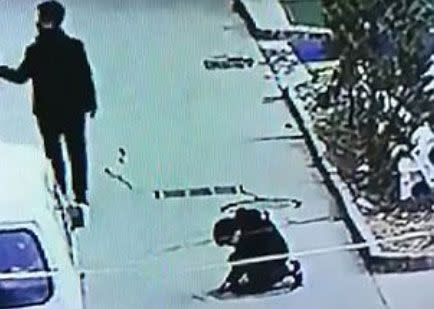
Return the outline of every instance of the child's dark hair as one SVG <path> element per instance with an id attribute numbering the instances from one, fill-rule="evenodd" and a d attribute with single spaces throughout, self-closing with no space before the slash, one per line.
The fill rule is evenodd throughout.
<path id="1" fill-rule="evenodd" d="M 46 1 L 41 3 L 37 6 L 37 10 L 39 11 L 40 20 L 43 22 L 53 23 L 53 24 L 56 28 L 60 26 L 62 23 L 64 19 L 65 15 L 65 9 L 63 5 L 56 1 L 52 0 L 48 1 Z"/>
<path id="2" fill-rule="evenodd" d="M 217 245 L 221 246 L 228 243 L 230 238 L 233 236 L 237 229 L 235 220 L 230 218 L 223 218 L 215 223 L 213 231 L 213 238 Z"/>
<path id="3" fill-rule="evenodd" d="M 235 220 L 238 227 L 244 232 L 252 231 L 253 230 L 260 229 L 266 226 L 270 223 L 268 211 L 261 212 L 256 209 L 246 209 L 242 207 L 237 209 L 235 213 Z"/>

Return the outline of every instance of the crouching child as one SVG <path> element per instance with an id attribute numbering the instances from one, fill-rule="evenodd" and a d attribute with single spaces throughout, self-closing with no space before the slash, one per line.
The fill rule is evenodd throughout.
<path id="1" fill-rule="evenodd" d="M 267 212 L 263 213 L 255 209 L 249 209 L 241 208 L 237 210 L 234 218 L 223 218 L 214 224 L 213 235 L 214 240 L 218 246 L 232 246 L 234 250 L 227 261 L 232 262 L 240 262 L 240 264 L 232 265 L 230 272 L 220 287 L 212 292 L 219 294 L 230 292 L 237 295 L 263 293 L 267 291 L 290 285 L 292 290 L 293 289 L 302 285 L 302 275 L 299 261 L 290 261 L 287 266 L 288 257 L 278 257 L 273 259 L 272 256 L 288 254 L 288 247 L 284 239 L 276 227 L 271 221 Z M 241 261 L 254 258 L 266 257 L 271 256 L 265 261 L 250 263 L 244 263 Z"/>

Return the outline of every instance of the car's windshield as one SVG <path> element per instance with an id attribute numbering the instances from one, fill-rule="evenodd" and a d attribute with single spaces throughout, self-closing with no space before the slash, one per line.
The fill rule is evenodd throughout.
<path id="1" fill-rule="evenodd" d="M 48 270 L 48 265 L 44 253 L 36 236 L 30 231 L 26 229 L 10 230 L 0 231 L 0 274 Z M 10 308 L 42 304 L 46 302 L 50 297 L 52 293 L 52 282 L 49 276 L 44 278 L 16 279 L 0 279 L 0 308 Z"/>

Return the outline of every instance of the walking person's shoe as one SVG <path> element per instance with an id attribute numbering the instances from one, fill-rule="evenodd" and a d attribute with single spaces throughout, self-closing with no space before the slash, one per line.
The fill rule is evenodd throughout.
<path id="1" fill-rule="evenodd" d="M 89 227 L 91 222 L 90 217 L 90 209 L 88 201 L 87 203 L 79 203 L 78 206 L 79 207 L 81 208 L 83 216 L 84 227 Z"/>
<path id="2" fill-rule="evenodd" d="M 89 202 L 88 200 L 85 196 L 81 195 L 82 196 L 77 195 L 74 201 L 73 205 L 79 209 L 80 209 L 81 214 L 83 223 L 83 227 L 89 227 L 90 225 L 90 211 Z"/>

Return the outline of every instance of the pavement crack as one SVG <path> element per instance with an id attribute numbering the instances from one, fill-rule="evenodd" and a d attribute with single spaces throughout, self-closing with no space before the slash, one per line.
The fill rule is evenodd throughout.
<path id="1" fill-rule="evenodd" d="M 306 224 L 317 223 L 331 220 L 329 216 L 323 216 L 321 217 L 308 219 L 302 220 L 297 220 L 287 219 L 286 222 L 289 225 L 302 225 Z"/>
<path id="2" fill-rule="evenodd" d="M 285 135 L 275 136 L 257 137 L 252 139 L 252 141 L 256 142 L 271 141 L 291 140 L 303 140 L 304 138 L 304 136 L 300 134 L 301 135 Z"/>
<path id="3" fill-rule="evenodd" d="M 372 281 L 381 301 L 384 306 L 385 309 L 391 309 L 391 307 L 384 294 L 374 274 L 370 272 L 369 271 L 369 275 Z"/>
<path id="4" fill-rule="evenodd" d="M 302 201 L 294 198 L 286 197 L 276 197 L 260 196 L 252 192 L 246 191 L 242 184 L 239 188 L 241 194 L 252 197 L 252 199 L 246 199 L 240 200 L 233 202 L 228 203 L 220 208 L 221 211 L 224 212 L 232 208 L 238 207 L 242 205 L 252 205 L 260 203 L 267 203 L 271 204 L 265 208 L 275 209 L 279 209 L 283 208 L 292 207 L 296 209 L 302 206 Z"/>
<path id="5" fill-rule="evenodd" d="M 131 190 L 132 192 L 133 188 L 132 184 L 121 175 L 119 174 L 114 173 L 110 168 L 106 167 L 104 170 L 104 171 L 109 177 L 118 181 L 124 185 L 130 190 Z"/>

